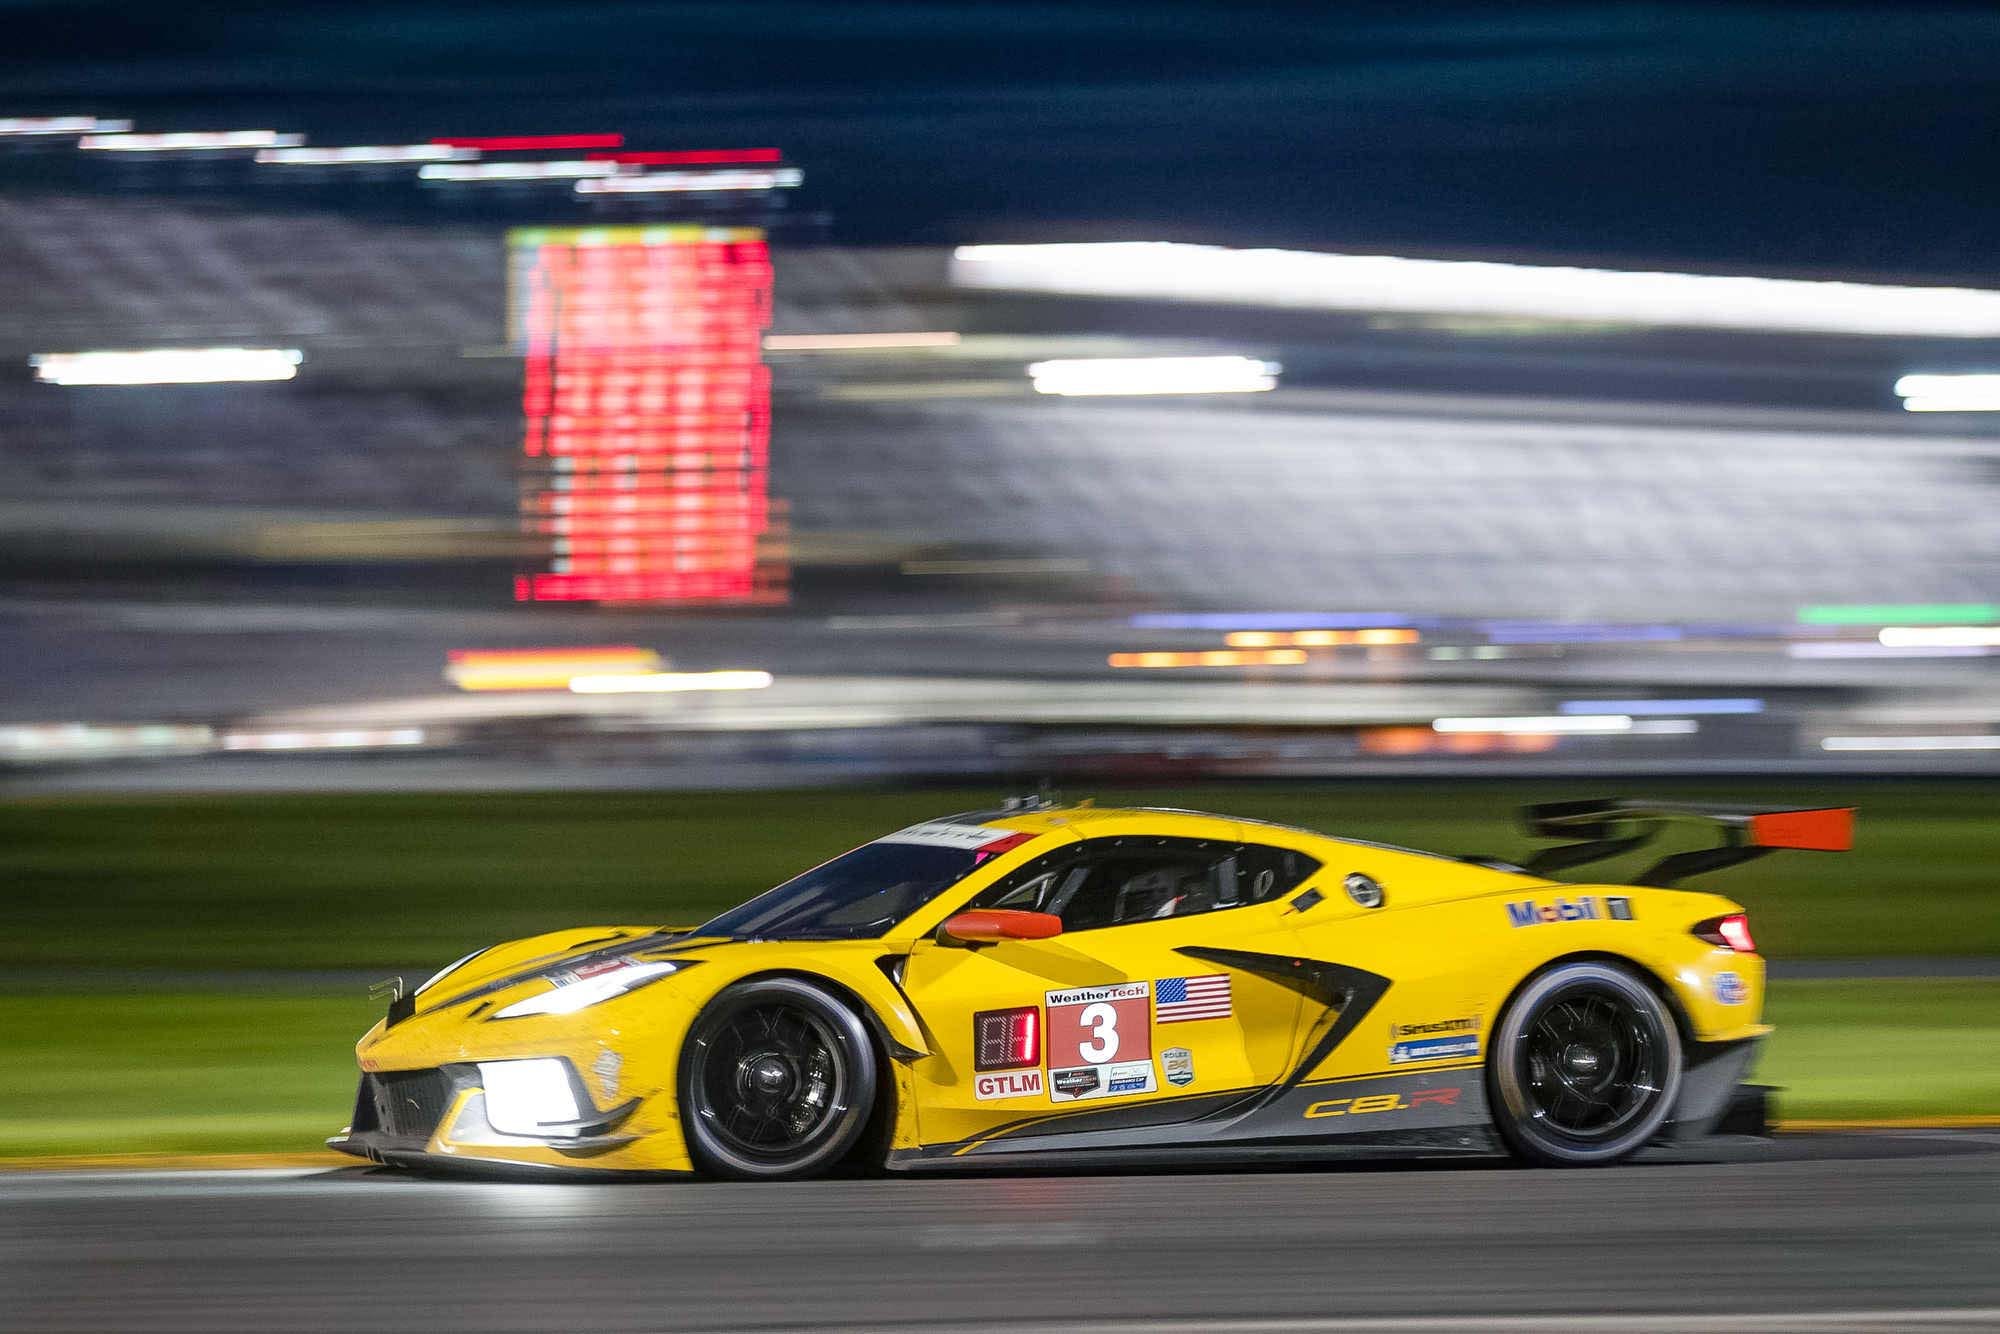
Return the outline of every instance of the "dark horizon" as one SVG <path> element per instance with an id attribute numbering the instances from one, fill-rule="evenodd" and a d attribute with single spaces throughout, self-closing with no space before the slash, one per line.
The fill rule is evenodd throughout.
<path id="1" fill-rule="evenodd" d="M 1115 3 L 1066 6 L 628 4 L 576 9 L 536 0 L 486 6 L 297 5 L 278 13 L 231 0 L 197 9 L 1 4 L 0 115 L 79 113 L 131 116 L 145 129 L 273 128 L 306 132 L 318 143 L 404 141 L 446 134 L 621 130 L 649 146 L 776 145 L 808 170 L 801 208 L 830 215 L 832 239 L 862 244 L 1132 237 L 1443 253 L 1501 252 L 1694 267 L 2000 278 L 1984 241 L 1985 187 L 2000 166 L 2000 13 L 1952 4 L 1432 6 L 1418 18 L 1388 6 L 1293 7 Z"/>

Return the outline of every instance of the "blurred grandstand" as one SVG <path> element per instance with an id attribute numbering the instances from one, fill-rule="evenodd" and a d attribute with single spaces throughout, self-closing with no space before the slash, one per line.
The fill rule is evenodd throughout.
<path id="1" fill-rule="evenodd" d="M 264 204 L 237 193 L 19 184 L 0 193 L 0 580 L 0 649 L 14 670 L 0 705 L 0 781 L 18 785 L 725 783 L 941 774 L 1344 774 L 1491 766 L 1553 770 L 1985 769 L 1999 764 L 2000 442 L 1979 416 L 1903 412 L 1890 386 L 1907 372 L 1978 367 L 1991 336 L 1663 326 L 1636 321 L 1184 300 L 970 283 L 945 249 L 842 249 L 779 230 L 773 248 L 771 495 L 787 521 L 766 555 L 789 570 L 789 601 L 766 607 L 515 606 L 510 577 L 535 552 L 519 521 L 522 353 L 509 327 L 504 216 Z M 444 678 L 452 650 L 640 645 L 678 673 L 765 671 L 763 689 L 462 692 Z M 279 382 L 76 389 L 36 381 L 29 358 L 90 348 L 298 348 L 299 374 Z M 1282 368 L 1268 393 L 1133 398 L 1039 394 L 1027 368 L 1051 362 L 1227 355 Z"/>

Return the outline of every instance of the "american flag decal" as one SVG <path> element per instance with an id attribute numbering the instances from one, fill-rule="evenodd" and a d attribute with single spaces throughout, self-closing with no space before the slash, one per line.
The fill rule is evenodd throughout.
<path id="1" fill-rule="evenodd" d="M 1228 974 L 1213 974 L 1193 977 L 1159 979 L 1156 983 L 1156 1021 L 1161 1024 L 1176 1022 L 1229 1017 L 1232 1013 L 1231 984 Z"/>

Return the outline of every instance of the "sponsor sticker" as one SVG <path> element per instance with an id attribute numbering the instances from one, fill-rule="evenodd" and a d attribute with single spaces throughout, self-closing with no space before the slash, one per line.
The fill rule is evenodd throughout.
<path id="1" fill-rule="evenodd" d="M 619 1089 L 622 1069 L 622 1058 L 619 1052 L 607 1047 L 600 1052 L 593 1062 L 592 1069 L 599 1081 L 603 1094 L 607 1100 L 615 1100 Z"/>
<path id="2" fill-rule="evenodd" d="M 1045 1088 L 1043 1073 L 1038 1069 L 976 1075 L 975 1081 L 975 1096 L 980 1102 L 1040 1095 Z"/>
<path id="3" fill-rule="evenodd" d="M 1046 1044 L 1050 1069 L 1150 1059 L 1151 985 L 1144 981 L 1046 992 Z"/>
<path id="4" fill-rule="evenodd" d="M 1111 1095 L 1139 1092 L 1152 1092 L 1156 1087 L 1152 1063 L 1147 1062 L 1112 1066 L 1107 1071 L 1106 1092 Z"/>
<path id="5" fill-rule="evenodd" d="M 1019 838 L 1017 832 L 980 825 L 938 821 L 914 824 L 875 841 L 885 843 L 912 843 L 976 851 L 996 842 Z"/>
<path id="6" fill-rule="evenodd" d="M 1510 925 L 1517 928 L 1549 923 L 1608 920 L 1630 921 L 1634 919 L 1630 901 L 1627 897 L 1606 897 L 1601 901 L 1593 896 L 1557 897 L 1547 903 L 1526 900 L 1505 905 Z"/>
<path id="7" fill-rule="evenodd" d="M 1480 1018 L 1472 1016 L 1415 1024 L 1391 1024 L 1390 1033 L 1393 1038 L 1417 1037 L 1443 1033 L 1476 1032 Z"/>
<path id="8" fill-rule="evenodd" d="M 1051 1071 L 1049 1082 L 1050 1101 L 1059 1102 L 1154 1091 L 1158 1088 L 1153 1063 L 1149 1060 Z"/>
<path id="9" fill-rule="evenodd" d="M 1095 1067 L 1051 1071 L 1050 1081 L 1051 1099 L 1055 1101 L 1071 1100 L 1092 1095 L 1098 1092 L 1102 1082 L 1099 1070 Z"/>
<path id="10" fill-rule="evenodd" d="M 1397 1064 L 1457 1058 L 1476 1057 L 1479 1053 L 1479 1041 L 1475 1034 L 1457 1034 L 1396 1042 L 1388 1049 L 1391 1064 Z"/>
<path id="11" fill-rule="evenodd" d="M 1161 1053 L 1161 1069 L 1166 1081 L 1178 1087 L 1183 1087 L 1193 1082 L 1194 1076 L 1192 1053 L 1188 1048 L 1177 1047 L 1167 1049 Z"/>
<path id="12" fill-rule="evenodd" d="M 1748 998 L 1748 988 L 1741 976 L 1731 970 L 1716 973 L 1713 980 L 1714 993 L 1719 1003 L 1732 1006 L 1744 1004 Z"/>

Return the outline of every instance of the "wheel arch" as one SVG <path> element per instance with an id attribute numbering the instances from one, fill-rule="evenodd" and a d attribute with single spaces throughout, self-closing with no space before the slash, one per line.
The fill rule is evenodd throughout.
<path id="1" fill-rule="evenodd" d="M 856 988 L 834 976 L 796 967 L 777 967 L 746 974 L 731 980 L 718 994 L 738 986 L 779 979 L 808 983 L 827 992 L 832 998 L 847 1006 L 860 1020 L 873 1045 L 876 1062 L 875 1100 L 868 1125 L 846 1159 L 850 1162 L 872 1155 L 878 1166 L 887 1149 L 902 1110 L 894 1066 L 907 1063 L 908 1048 L 898 1040 L 873 1004 Z"/>
<path id="2" fill-rule="evenodd" d="M 1650 966 L 1634 957 L 1607 950 L 1588 949 L 1572 951 L 1542 960 L 1518 978 L 1494 1011 L 1493 1021 L 1496 1026 L 1522 991 L 1537 978 L 1558 967 L 1575 962 L 1597 962 L 1619 965 L 1631 972 L 1661 1000 L 1672 1017 L 1684 1047 L 1691 1049 L 1699 1042 L 1685 1008 L 1669 982 Z"/>

